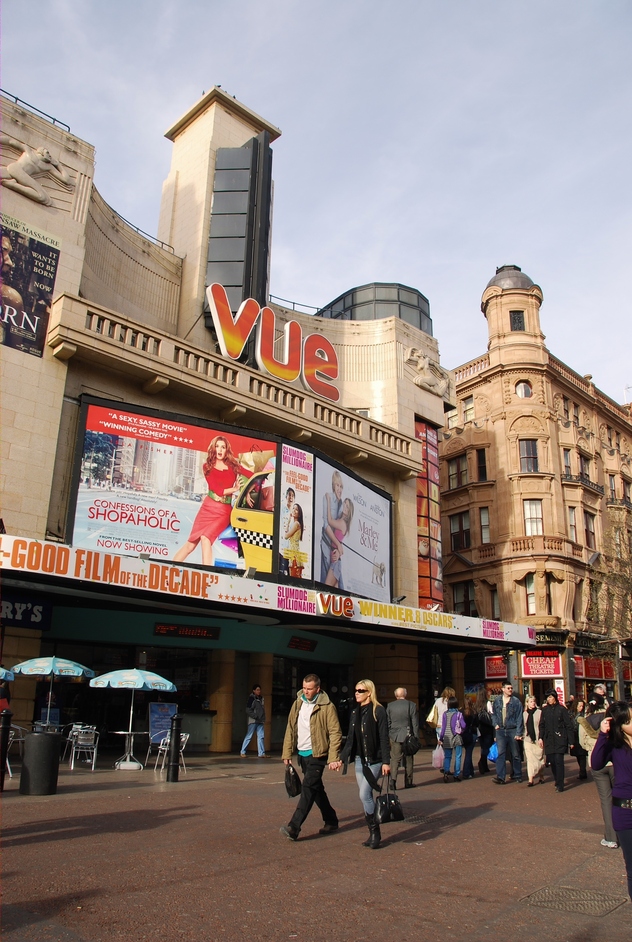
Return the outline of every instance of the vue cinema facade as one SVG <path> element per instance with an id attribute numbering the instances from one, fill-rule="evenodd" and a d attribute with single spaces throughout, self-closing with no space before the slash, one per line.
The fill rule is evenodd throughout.
<path id="1" fill-rule="evenodd" d="M 267 741 L 277 743 L 294 692 L 306 668 L 319 670 L 336 700 L 345 699 L 355 671 L 375 677 L 384 700 L 400 682 L 425 700 L 444 676 L 459 684 L 465 652 L 528 645 L 528 628 L 442 613 L 437 434 L 455 394 L 449 376 L 440 368 L 426 300 L 414 289 L 396 285 L 367 285 L 351 290 L 314 317 L 269 302 L 271 151 L 278 129 L 218 89 L 211 90 L 166 133 L 174 145 L 172 169 L 163 188 L 159 242 L 135 230 L 105 204 L 93 184 L 93 147 L 14 102 L 2 99 L 7 143 L 3 148 L 3 418 L 4 460 L 2 552 L 4 665 L 41 652 L 63 654 L 101 671 L 134 665 L 151 667 L 174 679 L 193 743 L 213 751 L 227 751 L 243 734 L 243 702 L 252 682 L 261 682 L 269 707 Z M 115 695 L 59 686 L 61 719 L 81 718 L 115 728 L 120 707 Z M 15 719 L 31 720 L 40 706 L 34 681 L 14 682 Z M 11 167 L 28 162 L 33 186 L 15 187 Z M 55 163 L 42 162 L 43 147 Z"/>

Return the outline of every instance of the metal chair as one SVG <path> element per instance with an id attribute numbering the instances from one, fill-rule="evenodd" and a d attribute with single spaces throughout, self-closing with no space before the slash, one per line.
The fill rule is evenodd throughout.
<path id="1" fill-rule="evenodd" d="M 148 763 L 153 746 L 159 748 L 161 743 L 165 737 L 169 738 L 170 730 L 166 728 L 150 735 L 148 748 L 145 761 L 145 767 Z"/>
<path id="2" fill-rule="evenodd" d="M 67 729 L 64 751 L 62 757 L 62 762 L 65 761 L 67 753 L 70 750 L 78 732 L 85 727 L 80 723 L 72 723 Z"/>
<path id="3" fill-rule="evenodd" d="M 14 740 L 15 732 L 13 728 L 10 728 L 9 732 L 7 748 L 6 763 L 6 768 L 10 778 L 12 778 L 12 771 L 9 759 L 9 750 Z"/>
<path id="4" fill-rule="evenodd" d="M 74 770 L 75 757 L 85 756 L 84 761 L 91 762 L 91 770 L 94 772 L 98 748 L 99 734 L 95 728 L 83 728 L 78 730 L 72 741 L 72 749 L 70 763 L 71 770 Z"/>
<path id="5" fill-rule="evenodd" d="M 10 739 L 9 743 L 9 747 L 17 742 L 20 756 L 22 758 L 24 749 L 25 735 L 31 731 L 21 726 L 12 723 L 11 728 L 13 735 Z"/>
<path id="6" fill-rule="evenodd" d="M 161 771 L 163 771 L 168 753 L 170 742 L 170 733 L 160 742 L 154 768 L 156 772 L 158 763 L 162 755 Z M 180 736 L 179 762 L 182 766 L 185 775 L 187 771 L 183 753 L 188 741 L 190 734 L 188 733 L 181 733 Z"/>

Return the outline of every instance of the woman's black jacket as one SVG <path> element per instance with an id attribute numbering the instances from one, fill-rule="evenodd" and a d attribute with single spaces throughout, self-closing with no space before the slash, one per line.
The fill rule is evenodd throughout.
<path id="1" fill-rule="evenodd" d="M 539 739 L 543 740 L 545 754 L 563 754 L 567 752 L 568 746 L 575 744 L 576 731 L 573 719 L 565 707 L 557 703 L 553 705 L 547 705 L 542 708 L 539 730 Z"/>
<path id="2" fill-rule="evenodd" d="M 355 706 L 351 715 L 347 737 L 341 753 L 341 759 L 346 765 L 358 755 L 363 755 L 368 764 L 383 764 L 390 765 L 390 750 L 387 715 L 384 707 L 379 704 L 376 708 L 376 718 L 373 714 L 373 704 L 369 703 L 367 707 Z M 361 741 L 362 749 L 358 748 Z"/>

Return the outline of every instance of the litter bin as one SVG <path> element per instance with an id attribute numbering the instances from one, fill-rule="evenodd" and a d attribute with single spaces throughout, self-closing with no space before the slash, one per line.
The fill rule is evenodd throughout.
<path id="1" fill-rule="evenodd" d="M 20 781 L 20 793 L 26 795 L 50 795 L 56 793 L 58 776 L 61 744 L 61 734 L 57 732 L 33 732 L 25 734 L 24 751 Z"/>

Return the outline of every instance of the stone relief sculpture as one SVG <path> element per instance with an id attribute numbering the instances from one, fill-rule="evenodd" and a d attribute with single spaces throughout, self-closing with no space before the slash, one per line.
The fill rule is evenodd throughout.
<path id="1" fill-rule="evenodd" d="M 52 204 L 52 200 L 36 178 L 46 174 L 68 190 L 73 190 L 74 185 L 66 169 L 55 159 L 45 147 L 34 149 L 2 133 L 0 137 L 0 144 L 20 152 L 20 156 L 0 169 L 0 181 L 2 185 L 17 192 L 34 201 L 48 206 Z"/>
<path id="2" fill-rule="evenodd" d="M 449 374 L 435 363 L 430 361 L 430 357 L 418 348 L 410 347 L 405 350 L 404 357 L 405 363 L 412 365 L 415 369 L 417 374 L 413 380 L 416 385 L 429 391 L 442 398 L 449 388 L 450 380 Z"/>

